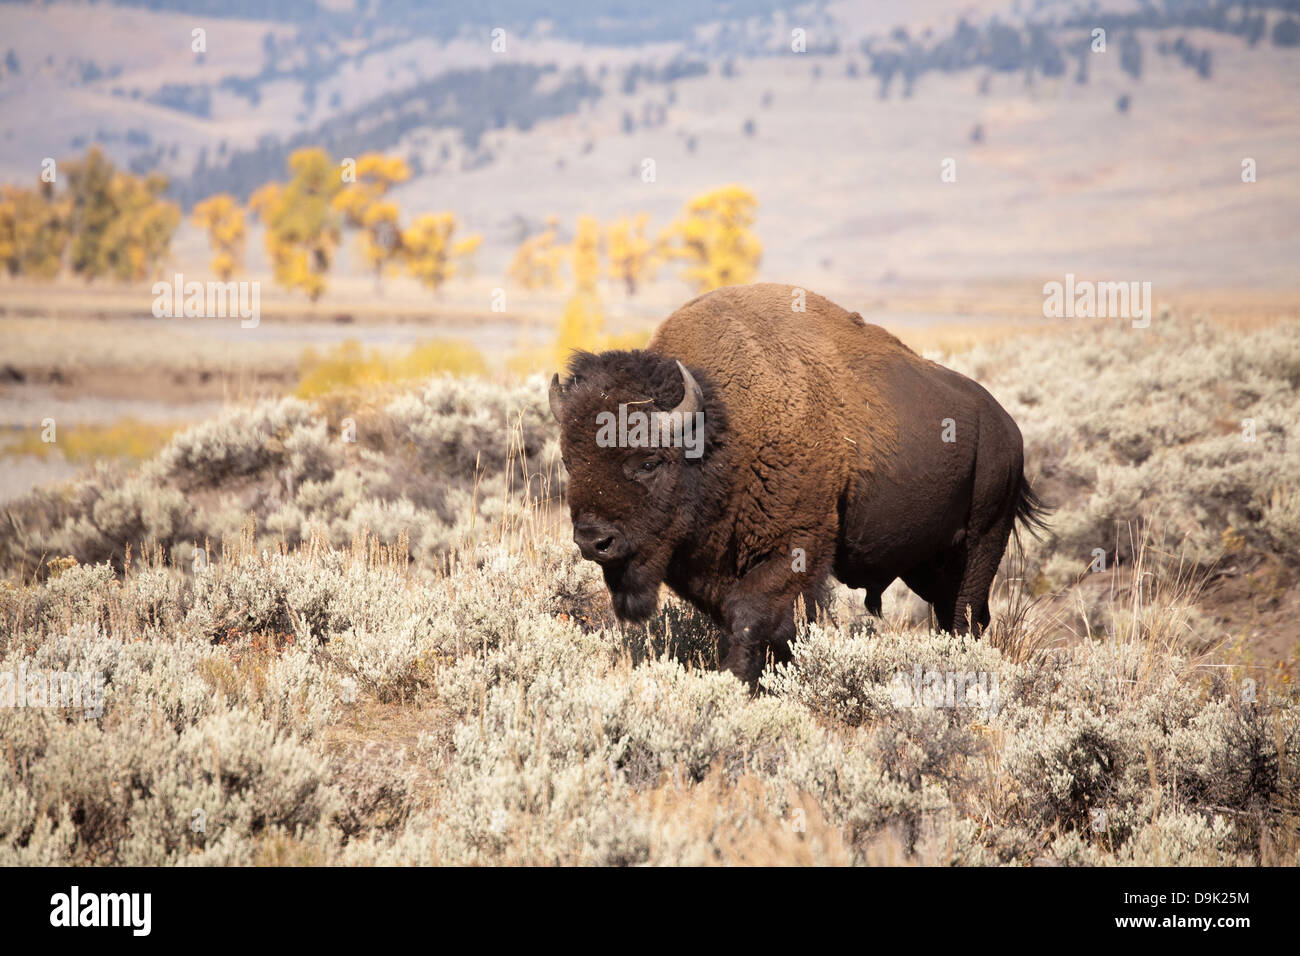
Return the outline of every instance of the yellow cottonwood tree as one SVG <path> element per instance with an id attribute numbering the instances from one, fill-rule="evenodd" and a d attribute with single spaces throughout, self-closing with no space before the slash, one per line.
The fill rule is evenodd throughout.
<path id="1" fill-rule="evenodd" d="M 362 217 L 361 250 L 364 259 L 374 275 L 376 289 L 378 290 L 384 272 L 399 262 L 403 252 L 402 232 L 399 223 L 399 212 L 396 204 L 388 201 L 377 201 L 367 207 Z"/>
<path id="2" fill-rule="evenodd" d="M 510 279 L 529 290 L 557 288 L 561 285 L 560 271 L 567 252 L 565 247 L 558 242 L 556 217 L 552 216 L 547 218 L 544 231 L 525 240 L 519 247 L 508 269 Z"/>
<path id="3" fill-rule="evenodd" d="M 597 289 L 600 272 L 601 229 L 597 220 L 588 216 L 579 216 L 570 255 L 573 267 L 575 291 L 566 304 L 561 320 L 556 346 L 558 359 L 565 358 L 570 350 L 599 348 L 603 336 L 604 314 Z"/>
<path id="4" fill-rule="evenodd" d="M 266 228 L 265 241 L 277 281 L 288 288 L 301 288 L 313 302 L 325 291 L 327 275 L 340 239 L 340 215 L 333 205 L 334 198 L 343 188 L 340 172 L 322 148 L 304 148 L 293 153 L 287 161 L 291 178 L 287 184 L 270 183 L 257 190 L 250 199 L 250 207 Z"/>
<path id="5" fill-rule="evenodd" d="M 92 147 L 83 159 L 67 162 L 61 167 L 69 208 L 70 266 L 73 272 L 89 280 L 108 275 L 124 280 L 140 280 L 148 277 L 166 260 L 173 234 L 181 219 L 180 207 L 162 197 L 168 186 L 167 177 L 156 173 L 143 178 L 116 169 L 98 147 Z"/>
<path id="6" fill-rule="evenodd" d="M 594 294 L 600 274 L 601 230 L 597 220 L 589 216 L 579 216 L 572 246 L 571 257 L 576 288 L 580 292 L 588 291 Z"/>
<path id="7" fill-rule="evenodd" d="M 167 257 L 172 237 L 182 218 L 179 205 L 161 198 L 169 183 L 164 175 L 154 173 L 143 179 L 120 171 L 113 178 L 112 192 L 117 214 L 103 234 L 102 256 L 106 271 L 122 281 L 138 281 L 150 277 Z"/>
<path id="8" fill-rule="evenodd" d="M 640 213 L 633 219 L 624 216 L 609 226 L 607 231 L 608 273 L 610 277 L 623 282 L 629 295 L 634 295 L 639 285 L 652 279 L 661 262 L 657 244 L 645 236 L 649 217 L 647 213 Z"/>
<path id="9" fill-rule="evenodd" d="M 0 189 L 0 266 L 11 276 L 18 275 L 21 271 L 21 260 L 17 238 L 18 216 L 18 207 L 24 190 L 16 186 L 6 185 Z"/>
<path id="10" fill-rule="evenodd" d="M 355 164 L 355 179 L 345 184 L 334 200 L 334 208 L 344 216 L 347 226 L 351 228 L 363 228 L 366 210 L 374 203 L 383 198 L 394 185 L 407 181 L 412 173 L 403 158 L 374 153 L 359 156 Z"/>
<path id="11" fill-rule="evenodd" d="M 542 240 L 530 248 L 526 242 L 517 253 L 511 274 L 524 285 L 524 276 L 546 276 L 548 283 L 558 283 L 558 263 L 567 257 L 572 267 L 574 287 L 561 315 L 554 344 L 538 348 L 525 348 L 507 363 L 516 373 L 525 374 L 562 367 L 573 349 L 595 350 L 644 347 L 649 337 L 647 331 L 614 336 L 605 333 L 605 315 L 597 286 L 602 273 L 602 232 L 599 222 L 591 216 L 579 216 L 573 241 L 565 248 L 554 242 L 555 220 L 548 220 L 548 231 L 533 239 Z"/>
<path id="12" fill-rule="evenodd" d="M 63 164 L 62 174 L 72 206 L 71 240 L 69 252 L 69 264 L 72 272 L 89 280 L 102 276 L 106 271 L 103 236 L 118 213 L 113 196 L 114 167 L 98 146 L 92 146 L 83 158 Z"/>
<path id="13" fill-rule="evenodd" d="M 758 203 L 752 193 L 737 185 L 728 185 L 697 196 L 688 203 L 683 214 L 663 235 L 668 256 L 685 262 L 683 276 L 699 293 L 730 285 L 744 284 L 753 280 L 762 255 L 762 245 L 752 230 Z"/>
<path id="14" fill-rule="evenodd" d="M 346 184 L 333 200 L 333 208 L 342 215 L 347 227 L 361 230 L 360 243 L 362 257 L 373 272 L 377 290 L 384 272 L 401 258 L 402 254 L 398 209 L 394 203 L 382 201 L 392 186 L 407 181 L 412 173 L 403 158 L 369 152 L 356 159 L 355 181 Z"/>
<path id="15" fill-rule="evenodd" d="M 0 192 L 0 266 L 11 275 L 24 275 L 40 279 L 53 279 L 61 269 L 64 251 L 68 242 L 70 203 L 65 197 L 55 197 L 52 184 L 42 182 L 36 189 L 6 186 Z"/>
<path id="16" fill-rule="evenodd" d="M 245 247 L 246 231 L 244 212 L 233 195 L 222 193 L 211 196 L 197 204 L 192 211 L 192 222 L 207 231 L 213 255 L 211 266 L 213 273 L 224 281 L 230 279 L 241 267 Z"/>
<path id="17" fill-rule="evenodd" d="M 456 274 L 458 263 L 474 253 L 481 243 L 481 235 L 472 234 L 463 239 L 452 241 L 458 224 L 455 215 L 450 212 L 425 214 L 415 219 L 410 227 L 402 232 L 401 241 L 409 273 L 431 289 L 436 290 Z"/>

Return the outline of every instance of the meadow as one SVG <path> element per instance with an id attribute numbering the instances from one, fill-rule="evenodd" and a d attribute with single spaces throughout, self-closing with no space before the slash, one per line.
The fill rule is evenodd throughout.
<path id="1" fill-rule="evenodd" d="M 140 464 L 102 465 L 67 484 L 43 487 L 6 504 L 0 555 L 0 706 L 8 686 L 27 699 L 0 708 L 0 864 L 589 864 L 1294 865 L 1300 861 L 1300 709 L 1292 682 L 1298 651 L 1300 327 L 1293 323 L 1222 323 L 1176 308 L 1143 329 L 1093 320 L 1039 335 L 1007 335 L 934 356 L 985 384 L 1023 429 L 1030 479 L 1054 508 L 1050 535 L 1012 549 L 995 588 L 994 630 L 984 641 L 932 632 L 925 607 L 896 585 L 880 622 L 866 617 L 859 594 L 840 588 L 827 615 L 801 631 L 793 666 L 768 668 L 757 696 L 715 667 L 712 625 L 671 596 L 647 626 L 617 626 L 598 571 L 571 546 L 554 425 L 542 376 L 513 384 L 446 373 L 411 383 L 360 381 L 237 405 L 176 434 Z M 61 706 L 49 674 L 102 676 L 102 703 Z"/>

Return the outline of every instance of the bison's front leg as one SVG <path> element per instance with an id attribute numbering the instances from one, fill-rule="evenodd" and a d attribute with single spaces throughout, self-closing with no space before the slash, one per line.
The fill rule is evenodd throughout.
<path id="1" fill-rule="evenodd" d="M 810 610 L 818 587 L 808 580 L 809 574 L 796 572 L 782 562 L 769 559 L 744 576 L 725 600 L 723 609 L 728 641 L 726 653 L 720 665 L 756 690 L 769 648 L 777 662 L 789 661 L 790 655 L 789 645 L 796 632 L 794 613 L 796 598 L 803 594 Z"/>
<path id="2" fill-rule="evenodd" d="M 795 635 L 792 602 L 779 609 L 771 607 L 771 598 L 754 597 L 738 603 L 733 611 L 728 614 L 728 646 L 726 655 L 721 663 L 722 669 L 728 670 L 755 690 L 766 659 L 769 647 L 778 661 L 789 660 L 789 643 Z"/>

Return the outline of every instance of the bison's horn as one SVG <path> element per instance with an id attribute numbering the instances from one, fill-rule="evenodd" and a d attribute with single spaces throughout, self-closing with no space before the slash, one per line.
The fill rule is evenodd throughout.
<path id="1" fill-rule="evenodd" d="M 562 423 L 563 403 L 563 391 L 558 374 L 555 374 L 550 385 L 548 398 L 551 411 L 556 420 Z"/>
<path id="2" fill-rule="evenodd" d="M 701 388 L 691 374 L 679 360 L 677 364 L 682 374 L 684 390 L 684 396 L 680 404 L 669 413 L 670 415 L 681 414 L 684 418 L 702 410 L 703 406 L 703 396 Z"/>

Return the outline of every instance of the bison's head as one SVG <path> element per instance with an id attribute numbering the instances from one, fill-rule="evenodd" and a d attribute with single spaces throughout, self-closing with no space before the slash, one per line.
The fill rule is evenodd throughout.
<path id="1" fill-rule="evenodd" d="M 585 558 L 600 563 L 618 617 L 641 621 L 656 611 L 659 589 L 675 550 L 687 539 L 707 502 L 707 472 L 717 449 L 719 402 L 706 399 L 704 388 L 681 363 L 647 352 L 576 353 L 569 366 L 570 380 L 563 385 L 555 375 L 550 388 L 550 406 L 561 427 L 561 451 L 568 474 L 568 493 L 575 541 Z"/>

